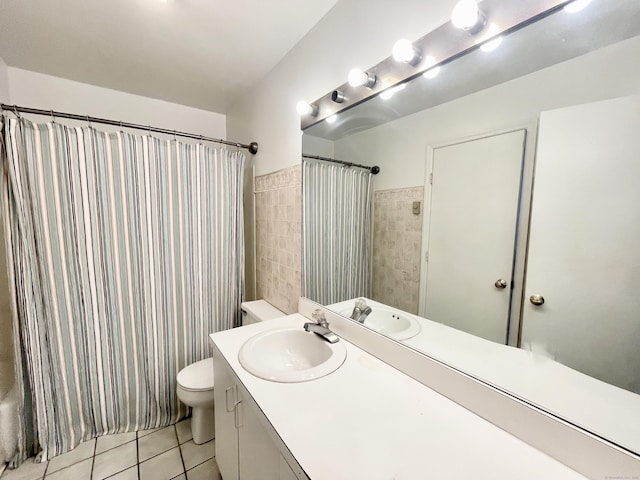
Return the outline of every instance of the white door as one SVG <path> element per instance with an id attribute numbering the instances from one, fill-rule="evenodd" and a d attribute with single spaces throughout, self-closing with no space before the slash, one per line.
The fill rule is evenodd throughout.
<path id="1" fill-rule="evenodd" d="M 433 159 L 430 217 L 428 229 L 428 253 L 424 317 L 490 340 L 504 344 L 507 340 L 516 229 L 525 137 L 525 130 L 519 130 L 435 149 Z"/>
<path id="2" fill-rule="evenodd" d="M 640 95 L 545 112 L 541 115 L 535 174 L 523 319 L 522 346 L 545 351 L 562 363 L 597 378 L 640 393 Z M 532 295 L 542 295 L 545 304 L 537 306 L 529 302 Z"/>

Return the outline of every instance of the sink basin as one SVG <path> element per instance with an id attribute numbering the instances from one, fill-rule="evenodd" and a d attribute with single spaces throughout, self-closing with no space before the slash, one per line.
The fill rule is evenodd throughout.
<path id="1" fill-rule="evenodd" d="M 395 309 L 387 307 L 370 305 L 373 311 L 365 318 L 364 325 L 378 332 L 396 340 L 405 340 L 414 337 L 421 331 L 421 327 L 417 320 L 411 315 Z M 348 317 L 352 314 L 352 309 L 340 311 L 340 313 Z"/>
<path id="2" fill-rule="evenodd" d="M 252 337 L 244 343 L 239 352 L 239 361 L 243 368 L 257 377 L 271 381 L 288 383 L 310 381 L 327 375 L 338 369 L 344 362 L 346 355 L 346 347 L 341 341 L 331 345 L 314 333 L 306 332 L 301 328 L 292 328 L 268 330 Z"/>

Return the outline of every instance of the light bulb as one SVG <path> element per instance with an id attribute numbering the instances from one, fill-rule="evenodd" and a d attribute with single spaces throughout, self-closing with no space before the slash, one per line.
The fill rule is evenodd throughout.
<path id="1" fill-rule="evenodd" d="M 451 20 L 454 26 L 461 29 L 469 30 L 476 26 L 480 17 L 480 14 L 476 0 L 460 0 L 455 6 L 452 12 Z"/>
<path id="2" fill-rule="evenodd" d="M 582 10 L 588 6 L 591 1 L 592 0 L 576 0 L 566 5 L 565 4 L 564 10 L 570 13 L 576 13 Z"/>
<path id="3" fill-rule="evenodd" d="M 407 39 L 401 39 L 396 42 L 393 48 L 392 55 L 395 60 L 399 62 L 408 63 L 414 66 L 420 59 L 420 54 L 414 47 L 411 42 Z"/>
<path id="4" fill-rule="evenodd" d="M 348 82 L 352 87 L 365 86 L 371 89 L 375 84 L 377 79 L 375 75 L 365 72 L 358 68 L 353 68 L 349 73 L 348 78 Z"/>
<path id="5" fill-rule="evenodd" d="M 391 98 L 394 94 L 406 88 L 406 84 L 404 83 L 388 89 L 384 91 L 380 94 L 380 98 L 387 100 Z"/>
<path id="6" fill-rule="evenodd" d="M 348 83 L 353 87 L 361 86 L 365 85 L 368 79 L 368 75 L 363 71 L 357 68 L 353 68 L 349 73 L 348 78 Z"/>
<path id="7" fill-rule="evenodd" d="M 299 115 L 303 116 L 304 115 L 314 115 L 314 117 L 317 113 L 317 107 L 311 105 L 305 101 L 303 100 L 302 100 L 297 103 L 296 108 L 297 111 Z"/>
<path id="8" fill-rule="evenodd" d="M 481 43 L 485 41 L 485 39 L 496 37 L 482 44 L 480 48 L 485 52 L 490 52 L 498 48 L 501 44 L 503 40 L 502 36 L 496 36 L 499 32 L 499 28 L 496 24 L 492 23 L 489 27 L 486 34 L 476 43 Z"/>
<path id="9" fill-rule="evenodd" d="M 325 120 L 328 124 L 332 124 L 336 122 L 337 118 L 337 115 L 334 114 L 326 118 Z"/>
<path id="10" fill-rule="evenodd" d="M 423 74 L 424 78 L 431 79 L 435 78 L 439 74 L 440 70 L 440 66 L 434 67 L 436 61 L 433 56 L 426 56 L 424 60 L 425 65 L 427 69 Z"/>

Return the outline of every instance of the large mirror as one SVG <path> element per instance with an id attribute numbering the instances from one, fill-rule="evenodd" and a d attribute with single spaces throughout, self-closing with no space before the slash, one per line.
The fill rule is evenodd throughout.
<path id="1" fill-rule="evenodd" d="M 418 77 L 391 95 L 377 96 L 337 115 L 332 123 L 322 121 L 303 131 L 303 294 L 364 325 L 526 400 L 635 454 L 640 454 L 640 147 L 640 3 L 636 0 L 594 0 L 582 11 L 571 13 L 562 9 L 506 36 L 494 51 L 476 50 L 441 66 L 438 76 Z"/>

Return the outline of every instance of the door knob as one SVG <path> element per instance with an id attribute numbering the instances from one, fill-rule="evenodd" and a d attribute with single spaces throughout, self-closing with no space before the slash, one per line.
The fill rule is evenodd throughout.
<path id="1" fill-rule="evenodd" d="M 539 306 L 543 305 L 545 301 L 543 296 L 535 294 L 530 297 L 530 301 L 533 305 L 538 306 Z"/>
<path id="2" fill-rule="evenodd" d="M 494 284 L 496 288 L 502 289 L 506 288 L 508 284 L 507 283 L 504 279 L 498 279 Z"/>

